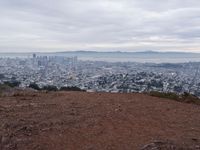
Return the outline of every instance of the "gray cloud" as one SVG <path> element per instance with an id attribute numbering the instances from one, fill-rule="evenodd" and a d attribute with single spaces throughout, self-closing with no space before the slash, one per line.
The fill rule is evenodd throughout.
<path id="1" fill-rule="evenodd" d="M 86 0 L 56 0 L 39 0 L 35 1 L 31 0 L 0 0 L 0 52 L 11 51 L 50 51 L 73 50 L 78 50 L 82 49 L 89 50 L 98 50 L 102 51 L 111 50 L 134 51 L 146 50 L 153 49 L 151 50 L 190 51 L 200 52 L 200 0 L 167 0 L 163 1 L 153 0 Z"/>

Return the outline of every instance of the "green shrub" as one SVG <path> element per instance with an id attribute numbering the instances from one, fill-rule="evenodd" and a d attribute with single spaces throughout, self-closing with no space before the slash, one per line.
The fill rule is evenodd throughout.
<path id="1" fill-rule="evenodd" d="M 46 85 L 48 86 L 43 86 L 45 87 L 41 88 L 41 90 L 52 91 L 58 91 L 58 88 L 56 86 L 50 85 Z"/>
<path id="2" fill-rule="evenodd" d="M 9 86 L 4 84 L 0 84 L 0 91 L 5 90 L 9 88 Z"/>
<path id="3" fill-rule="evenodd" d="M 41 90 L 41 88 L 35 83 L 30 83 L 29 87 L 36 90 Z"/>
<path id="4" fill-rule="evenodd" d="M 18 86 L 22 83 L 18 81 L 7 81 L 5 82 L 4 83 L 4 84 L 10 87 L 20 87 Z"/>
<path id="5" fill-rule="evenodd" d="M 191 94 L 186 92 L 180 95 L 179 95 L 175 93 L 167 93 L 154 91 L 150 91 L 152 92 L 147 93 L 148 95 L 161 98 L 165 98 L 170 99 L 181 102 L 188 103 L 192 103 L 200 105 L 200 99 L 197 97 Z"/>
<path id="6" fill-rule="evenodd" d="M 149 92 L 149 95 L 157 97 L 166 98 L 170 99 L 179 100 L 179 95 L 178 95 L 174 93 L 166 93 L 154 91 L 150 91 L 152 92 Z"/>
<path id="7" fill-rule="evenodd" d="M 61 86 L 60 91 L 86 91 L 79 88 L 80 87 L 73 86 L 71 87 L 62 87 Z"/>
<path id="8" fill-rule="evenodd" d="M 9 86 L 4 84 L 0 84 L 0 96 L 2 96 L 3 92 L 10 88 Z"/>

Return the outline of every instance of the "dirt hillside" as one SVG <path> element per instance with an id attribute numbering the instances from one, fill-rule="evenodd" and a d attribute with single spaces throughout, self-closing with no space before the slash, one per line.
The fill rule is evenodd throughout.
<path id="1" fill-rule="evenodd" d="M 165 150 L 184 149 L 200 149 L 200 106 L 192 104 L 187 104 L 165 99 L 157 98 L 141 94 L 122 94 L 100 93 L 72 92 L 53 92 L 47 93 L 43 92 L 22 92 L 9 96 L 0 96 L 0 150 L 138 150 L 149 150 L 161 149 Z"/>

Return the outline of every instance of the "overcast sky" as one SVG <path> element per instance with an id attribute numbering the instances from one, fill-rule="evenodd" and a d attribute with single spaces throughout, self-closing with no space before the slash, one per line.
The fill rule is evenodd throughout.
<path id="1" fill-rule="evenodd" d="M 200 0 L 0 0 L 0 52 L 22 52 L 41 51 L 45 52 L 79 50 L 115 51 L 142 51 L 146 50 L 167 51 L 175 51 L 200 52 Z"/>

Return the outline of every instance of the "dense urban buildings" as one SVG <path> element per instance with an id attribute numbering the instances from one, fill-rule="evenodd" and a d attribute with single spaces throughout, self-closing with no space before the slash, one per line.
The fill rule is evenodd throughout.
<path id="1" fill-rule="evenodd" d="M 33 56 L 28 58 L 0 58 L 0 82 L 3 83 L 7 81 L 12 82 L 16 81 L 21 82 L 19 86 L 23 88 L 28 87 L 32 83 L 36 83 L 39 87 L 43 87 L 48 85 L 52 85 L 58 88 L 65 87 L 70 87 L 75 86 L 88 91 L 119 92 L 123 92 L 127 93 L 134 92 L 146 92 L 151 91 L 170 92 L 174 92 L 180 94 L 187 92 L 195 95 L 200 97 L 200 74 L 199 70 L 200 62 L 178 63 L 163 63 L 159 64 L 153 63 L 145 63 L 123 62 L 116 62 L 94 61 L 84 61 L 80 60 L 75 56 L 71 57 L 61 56 L 38 56 L 34 53 Z"/>

